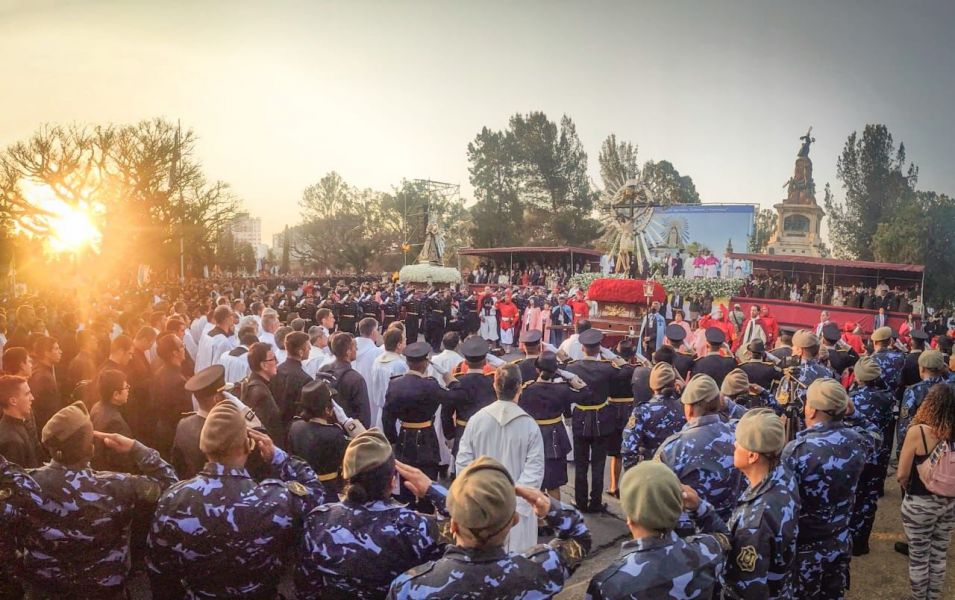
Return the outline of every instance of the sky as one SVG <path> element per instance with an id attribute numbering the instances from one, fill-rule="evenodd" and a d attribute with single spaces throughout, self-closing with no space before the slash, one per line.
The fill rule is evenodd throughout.
<path id="1" fill-rule="evenodd" d="M 303 189 L 333 169 L 352 185 L 387 190 L 404 179 L 426 178 L 460 184 L 464 199 L 471 199 L 466 146 L 484 126 L 501 130 L 513 113 L 542 110 L 553 120 L 570 115 L 589 155 L 591 176 L 599 183 L 597 153 L 608 133 L 639 145 L 639 161 L 666 159 L 692 178 L 704 202 L 743 202 L 770 207 L 783 198 L 801 136 L 811 124 L 816 141 L 811 150 L 819 201 L 826 181 L 840 194 L 835 163 L 848 135 L 870 123 L 884 123 L 920 169 L 919 188 L 955 194 L 955 119 L 951 118 L 955 85 L 955 2 L 838 1 L 606 2 L 524 1 L 422 2 L 341 0 L 336 2 L 0 0 L 0 54 L 4 59 L 0 115 L 0 148 L 26 138 L 44 123 L 129 123 L 158 116 L 179 120 L 198 134 L 197 154 L 210 178 L 229 182 L 248 210 L 262 219 L 263 240 L 300 219 L 298 205 Z"/>

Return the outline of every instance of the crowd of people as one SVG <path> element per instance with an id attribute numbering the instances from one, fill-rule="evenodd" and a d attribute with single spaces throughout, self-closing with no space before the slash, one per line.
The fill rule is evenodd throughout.
<path id="1" fill-rule="evenodd" d="M 780 326 L 764 306 L 713 307 L 697 313 L 680 297 L 652 306 L 633 331 L 614 344 L 589 322 L 593 308 L 585 294 L 539 269 L 517 288 L 472 292 L 359 278 L 332 280 L 251 279 L 191 280 L 78 294 L 46 293 L 9 300 L 1 314 L 0 519 L 8 535 L 0 537 L 0 598 L 127 598 L 131 569 L 145 569 L 155 598 L 275 598 L 291 589 L 299 598 L 483 598 L 550 597 L 557 593 L 592 548 L 585 515 L 607 511 L 607 497 L 619 499 L 630 537 L 613 563 L 590 578 L 587 598 L 842 598 L 852 558 L 865 554 L 891 462 L 897 460 L 896 478 L 905 491 L 902 513 L 913 598 L 940 598 L 955 515 L 955 359 L 955 324 L 909 320 L 898 332 L 881 325 L 866 340 L 856 326 L 833 323 L 824 311 L 816 326 L 797 331 Z M 563 502 L 562 489 L 570 483 L 568 462 L 573 464 L 573 502 Z"/>

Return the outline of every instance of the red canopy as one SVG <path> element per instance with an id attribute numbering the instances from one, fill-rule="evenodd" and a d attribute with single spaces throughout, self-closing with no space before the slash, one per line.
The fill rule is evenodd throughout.
<path id="1" fill-rule="evenodd" d="M 607 279 L 595 279 L 590 285 L 587 292 L 587 297 L 593 300 L 605 302 L 612 302 L 632 304 L 645 304 L 647 300 L 644 287 L 646 280 L 632 279 Z M 653 292 L 650 301 L 664 302 L 666 298 L 666 291 L 660 283 L 652 280 Z"/>

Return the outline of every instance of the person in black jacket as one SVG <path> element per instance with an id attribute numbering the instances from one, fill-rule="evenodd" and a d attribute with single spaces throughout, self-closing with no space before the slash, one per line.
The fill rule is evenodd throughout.
<path id="1" fill-rule="evenodd" d="M 357 345 L 353 335 L 349 333 L 340 332 L 333 335 L 329 342 L 329 346 L 336 359 L 333 363 L 323 366 L 320 371 L 334 376 L 336 382 L 334 386 L 338 393 L 337 401 L 348 417 L 358 419 L 365 428 L 371 427 L 371 413 L 367 385 L 363 377 L 350 366 L 357 356 Z"/>
<path id="2" fill-rule="evenodd" d="M 0 454 L 8 460 L 24 468 L 36 468 L 41 466 L 45 453 L 40 443 L 31 419 L 33 396 L 26 379 L 15 375 L 2 375 L 0 379 L 0 408 L 4 412 L 0 422 Z"/>
<path id="3" fill-rule="evenodd" d="M 287 429 L 297 411 L 297 404 L 300 398 L 302 387 L 314 379 L 303 370 L 302 362 L 307 359 L 310 349 L 308 333 L 302 332 L 291 332 L 286 336 L 284 341 L 287 354 L 286 360 L 279 365 L 275 375 L 269 382 L 269 386 L 280 413 L 281 426 Z"/>
<path id="4" fill-rule="evenodd" d="M 342 491 L 342 481 L 340 475 L 342 461 L 348 442 L 344 429 L 335 421 L 332 397 L 337 393 L 323 380 L 317 380 L 307 384 L 302 390 L 300 416 L 296 417 L 290 428 L 288 436 L 288 447 L 290 453 L 305 460 L 317 474 L 327 494 L 333 497 Z"/>
<path id="5" fill-rule="evenodd" d="M 106 370 L 100 373 L 98 389 L 100 396 L 99 400 L 90 411 L 90 417 L 94 430 L 103 433 L 116 433 L 129 438 L 135 438 L 129 425 L 120 411 L 128 402 L 131 388 L 124 373 L 116 370 Z M 113 450 L 100 439 L 95 439 L 94 444 L 95 450 L 93 454 L 92 466 L 95 470 L 136 473 L 136 463 L 128 453 L 120 453 Z"/>
<path id="6" fill-rule="evenodd" d="M 267 432 L 277 446 L 284 448 L 287 434 L 287 430 L 282 421 L 280 411 L 270 388 L 270 382 L 277 374 L 277 361 L 270 343 L 258 342 L 251 345 L 246 356 L 251 372 L 247 379 L 243 382 L 241 399 L 244 404 L 254 411 L 259 418 Z"/>
<path id="7" fill-rule="evenodd" d="M 161 365 L 152 379 L 149 392 L 151 403 L 156 415 L 154 438 L 157 448 L 164 458 L 169 458 L 177 425 L 184 414 L 192 410 L 192 399 L 185 389 L 186 378 L 183 373 L 183 366 L 188 356 L 181 340 L 175 333 L 165 333 L 157 340 L 157 355 Z"/>

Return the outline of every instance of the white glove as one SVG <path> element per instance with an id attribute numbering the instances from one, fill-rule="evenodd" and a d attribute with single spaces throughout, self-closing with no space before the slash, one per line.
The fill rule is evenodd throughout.
<path id="1" fill-rule="evenodd" d="M 333 410 L 336 420 L 339 424 L 344 426 L 349 419 L 344 411 L 337 402 L 333 401 Z"/>

